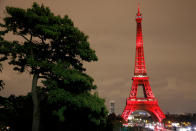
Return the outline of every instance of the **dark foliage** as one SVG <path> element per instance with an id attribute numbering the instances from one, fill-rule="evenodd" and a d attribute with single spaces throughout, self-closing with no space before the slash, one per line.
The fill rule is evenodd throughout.
<path id="1" fill-rule="evenodd" d="M 166 114 L 166 119 L 164 119 L 164 122 L 169 121 L 176 122 L 180 122 L 178 123 L 182 122 L 186 122 L 195 123 L 196 125 L 196 113 L 191 114 L 193 113 L 181 114 L 168 114 L 170 113 Z"/>
<path id="2" fill-rule="evenodd" d="M 6 98 L 0 97 L 1 102 L 0 105 L 3 108 L 0 108 L 0 122 L 2 125 L 0 125 L 1 128 L 4 125 L 12 127 L 10 128 L 15 130 L 13 131 L 18 131 L 22 129 L 25 130 L 29 130 L 31 129 L 32 119 L 32 101 L 31 96 L 21 96 L 17 97 L 13 95 L 9 96 L 11 97 Z"/>
<path id="3" fill-rule="evenodd" d="M 67 130 L 74 131 L 82 131 L 86 130 L 101 131 L 106 129 L 105 127 L 105 123 L 94 124 L 97 122 L 89 117 L 94 117 L 89 115 L 101 115 L 99 114 L 93 113 L 87 108 L 81 108 L 79 111 L 77 107 L 71 106 L 71 108 L 67 107 L 68 109 L 64 112 L 62 112 L 62 119 L 59 119 L 58 115 L 55 115 L 54 108 L 55 110 L 57 105 L 51 105 L 47 100 L 47 95 L 42 96 L 41 105 L 41 130 L 44 131 L 63 131 Z M 0 123 L 1 123 L 0 127 L 4 126 L 2 125 L 10 126 L 12 130 L 16 131 L 27 130 L 31 130 L 32 118 L 32 113 L 33 113 L 32 109 L 33 103 L 32 104 L 31 94 L 26 95 L 28 96 L 21 96 L 17 97 L 12 95 L 8 98 L 0 97 L 1 102 L 0 115 Z M 65 121 L 63 116 L 67 116 L 65 117 Z"/>

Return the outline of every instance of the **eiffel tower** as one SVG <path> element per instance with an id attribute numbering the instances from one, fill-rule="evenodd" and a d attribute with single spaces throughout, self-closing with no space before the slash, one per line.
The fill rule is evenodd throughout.
<path id="1" fill-rule="evenodd" d="M 162 121 L 165 117 L 164 113 L 161 110 L 158 104 L 158 101 L 153 94 L 149 81 L 149 77 L 147 76 L 147 72 L 145 64 L 144 53 L 143 43 L 142 32 L 142 15 L 141 15 L 139 7 L 138 8 L 138 12 L 136 16 L 137 27 L 136 46 L 135 66 L 134 75 L 132 78 L 133 81 L 131 90 L 129 98 L 127 98 L 126 105 L 124 110 L 121 116 L 125 121 L 128 121 L 128 116 L 132 114 L 134 111 L 139 110 L 143 110 L 149 113 L 155 121 L 162 122 Z M 137 92 L 138 86 L 143 89 L 144 98 L 137 98 Z"/>

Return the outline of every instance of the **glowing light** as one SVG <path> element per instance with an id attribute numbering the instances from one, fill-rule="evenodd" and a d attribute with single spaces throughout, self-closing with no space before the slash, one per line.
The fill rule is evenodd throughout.
<path id="1" fill-rule="evenodd" d="M 187 127 L 187 129 L 186 127 L 187 131 L 190 131 L 191 129 L 191 127 Z"/>
<path id="2" fill-rule="evenodd" d="M 148 128 L 154 130 L 154 125 L 149 123 L 150 124 L 146 124 L 145 128 Z"/>
<path id="3" fill-rule="evenodd" d="M 188 131 L 184 128 L 179 128 L 179 131 Z"/>
<path id="4" fill-rule="evenodd" d="M 130 120 L 134 119 L 134 116 L 130 115 L 128 118 L 128 120 Z"/>
<path id="5" fill-rule="evenodd" d="M 180 124 L 178 123 L 172 123 L 171 125 L 174 127 L 180 127 Z"/>

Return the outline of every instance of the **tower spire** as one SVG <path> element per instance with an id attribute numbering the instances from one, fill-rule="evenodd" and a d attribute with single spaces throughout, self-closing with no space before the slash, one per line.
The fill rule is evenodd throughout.
<path id="1" fill-rule="evenodd" d="M 145 63 L 144 56 L 143 42 L 142 27 L 142 17 L 140 12 L 139 3 L 138 6 L 138 12 L 136 16 L 137 28 L 136 43 L 136 49 L 135 64 L 135 70 L 134 75 L 137 76 L 146 76 L 147 74 Z"/>
<path id="2" fill-rule="evenodd" d="M 137 16 L 141 16 L 140 11 L 140 5 L 138 1 L 138 11 Z"/>

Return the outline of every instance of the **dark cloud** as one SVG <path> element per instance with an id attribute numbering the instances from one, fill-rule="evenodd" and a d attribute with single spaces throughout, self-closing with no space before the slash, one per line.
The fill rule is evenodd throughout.
<path id="1" fill-rule="evenodd" d="M 165 1 L 150 0 L 142 1 L 140 0 L 143 17 L 144 51 L 147 69 L 148 74 L 150 78 L 150 82 L 154 95 L 159 99 L 159 103 L 164 112 L 196 112 L 196 99 L 195 95 L 196 89 L 195 87 L 196 83 L 195 79 L 196 73 L 195 69 L 196 65 L 195 57 L 196 41 L 196 15 L 195 0 L 191 0 L 187 1 L 183 0 L 163 0 Z M 109 101 L 114 100 L 116 104 L 116 112 L 121 113 L 125 105 L 126 99 L 129 95 L 129 91 L 132 83 L 131 78 L 133 76 L 135 53 L 136 26 L 135 17 L 137 9 L 137 4 L 138 0 L 76 0 L 60 0 L 56 1 L 48 0 L 35 0 L 39 3 L 42 3 L 50 7 L 53 12 L 61 15 L 68 14 L 74 22 L 76 26 L 84 32 L 89 35 L 89 39 L 92 48 L 94 48 L 99 58 L 98 62 L 86 64 L 88 70 L 87 72 L 95 78 L 95 82 L 98 86 L 98 91 L 100 96 L 106 99 L 106 105 L 109 106 Z M 6 95 L 14 93 L 18 95 L 24 94 L 30 90 L 31 82 L 31 78 L 28 74 L 18 75 L 6 66 L 5 71 L 1 74 L 1 78 L 5 80 L 7 85 L 5 89 L 0 92 L 0 95 Z M 0 13 L 1 17 L 4 16 L 3 12 L 5 6 L 13 6 L 25 8 L 30 7 L 33 1 L 29 0 L 0 0 Z"/>

